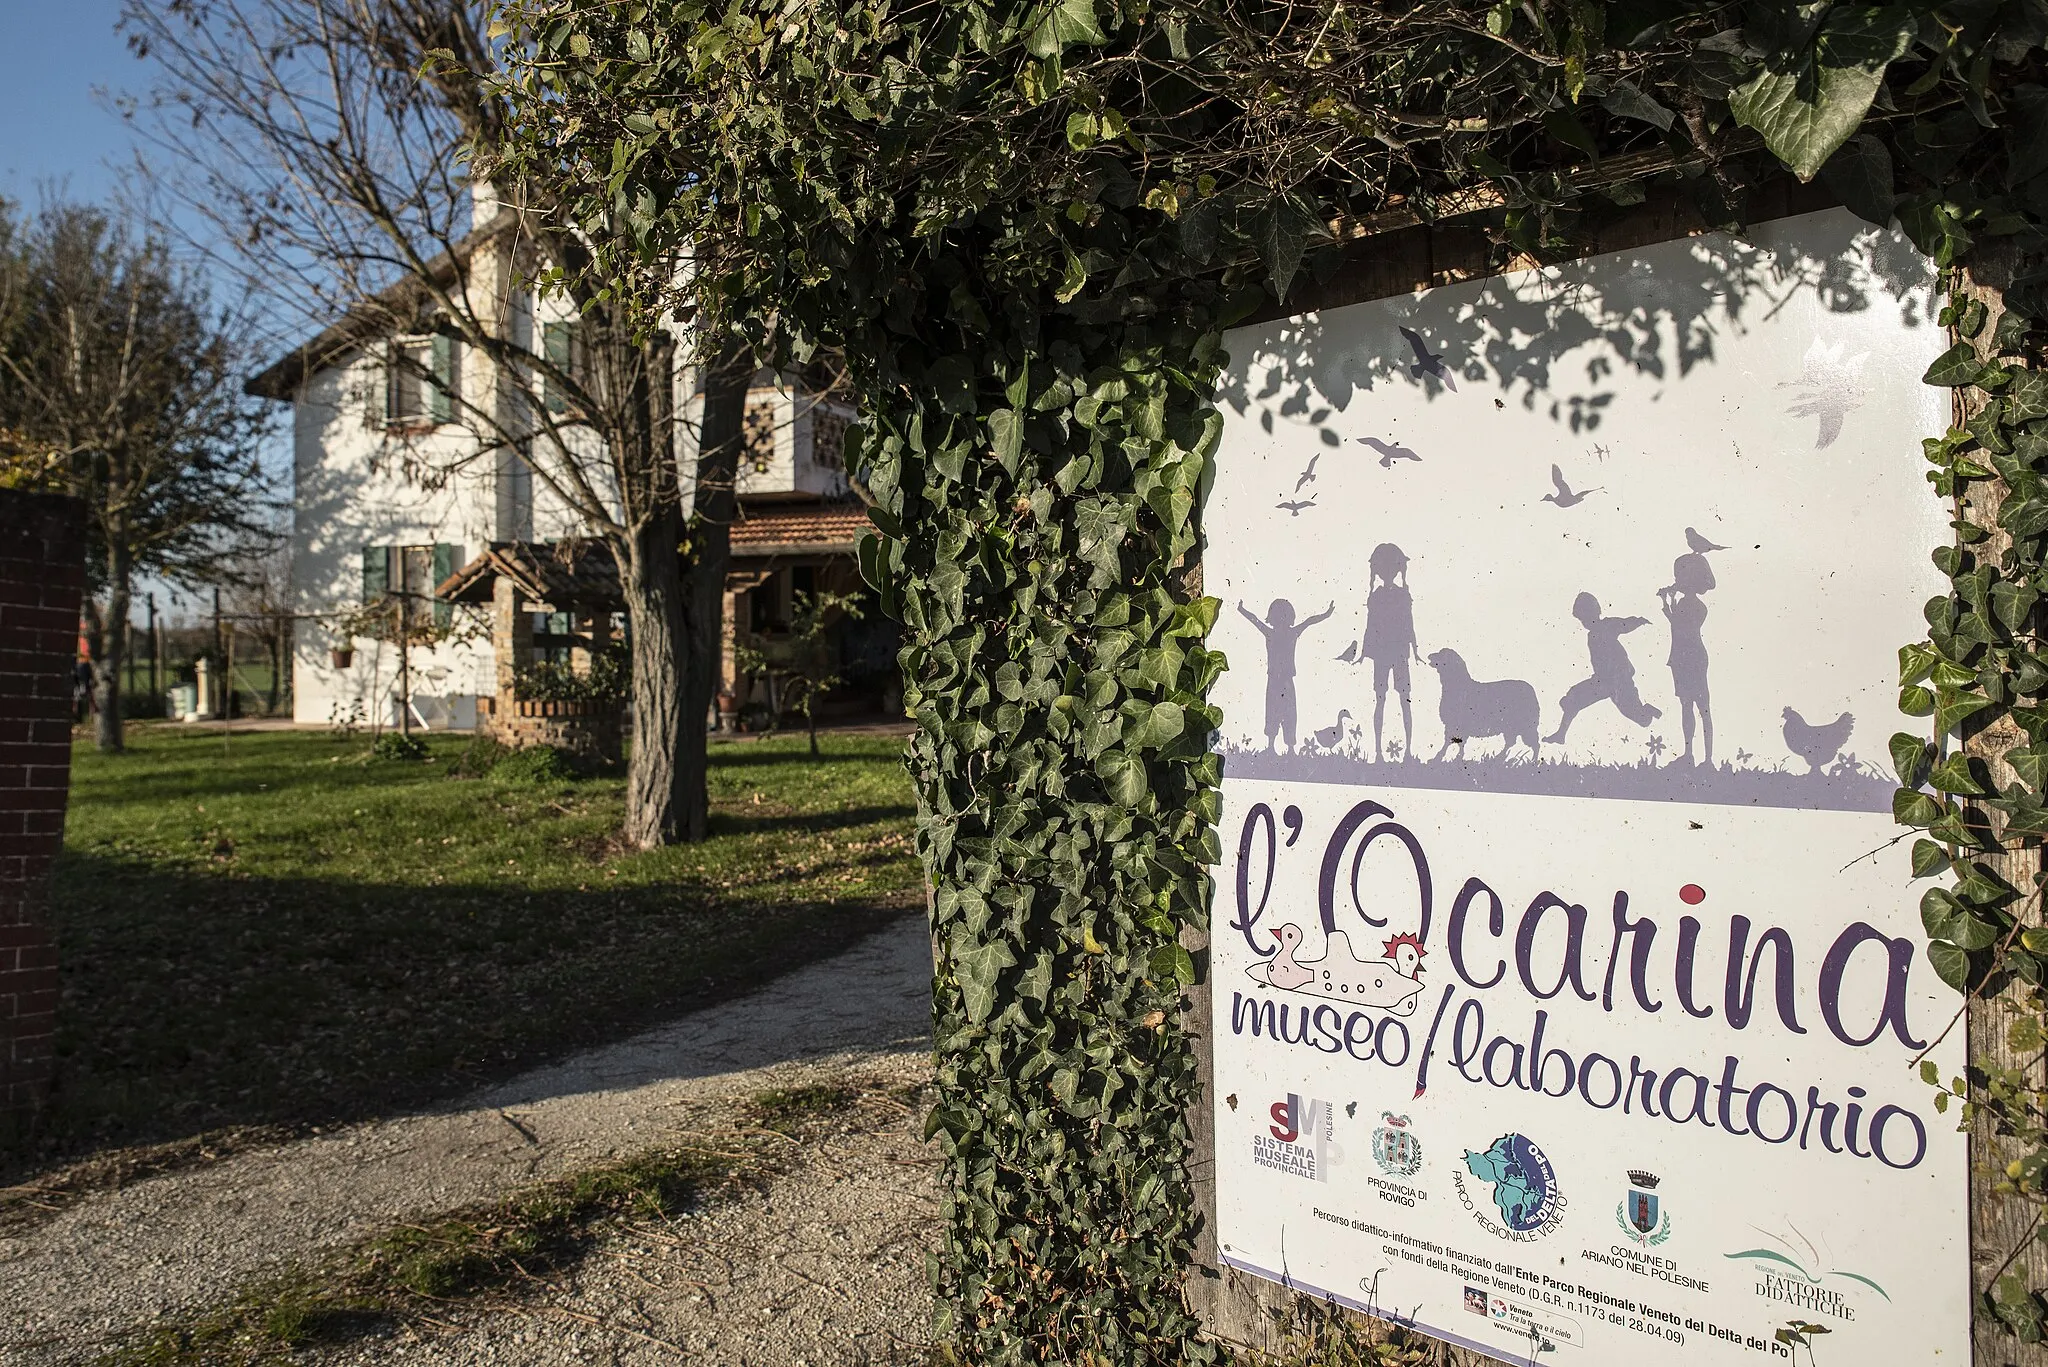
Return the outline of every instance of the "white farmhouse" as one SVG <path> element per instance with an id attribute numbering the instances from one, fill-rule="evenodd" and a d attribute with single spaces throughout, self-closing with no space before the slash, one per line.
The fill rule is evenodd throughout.
<path id="1" fill-rule="evenodd" d="M 514 449 L 489 450 L 446 394 L 413 373 L 423 367 L 461 395 L 488 395 L 494 380 L 491 364 L 445 336 L 399 334 L 390 320 L 409 315 L 403 286 L 322 331 L 248 381 L 249 392 L 293 404 L 292 588 L 298 623 L 293 650 L 294 719 L 313 723 L 351 716 L 393 726 L 408 705 L 415 724 L 434 729 L 473 727 L 512 674 L 542 659 L 565 658 L 579 628 L 570 611 L 538 597 L 546 586 L 531 581 L 506 591 L 522 615 L 515 640 L 487 631 L 408 651 L 404 681 L 396 647 L 345 632 L 345 615 L 389 592 L 410 596 L 447 621 L 454 606 L 425 600 L 466 568 L 470 602 L 504 566 L 544 563 L 555 557 L 550 544 L 579 540 L 586 533 L 574 511 L 549 496 Z M 726 713 L 772 696 L 772 680 L 737 679 L 732 667 L 734 631 L 771 637 L 788 622 L 792 593 L 827 588 L 850 593 L 861 587 L 852 552 L 866 517 L 847 480 L 841 446 L 852 411 L 816 390 L 764 370 L 749 397 L 727 597 Z M 484 215 L 443 270 L 466 272 L 471 298 L 487 297 L 491 316 L 528 348 L 567 355 L 567 314 L 520 285 L 511 269 L 510 213 L 494 221 Z M 842 625 L 840 646 L 850 701 L 876 705 L 893 670 L 893 642 L 876 612 Z M 694 374 L 678 380 L 680 403 L 696 399 Z"/>

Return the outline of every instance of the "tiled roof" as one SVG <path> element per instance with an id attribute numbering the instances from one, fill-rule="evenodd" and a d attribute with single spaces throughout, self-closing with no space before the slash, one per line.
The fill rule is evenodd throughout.
<path id="1" fill-rule="evenodd" d="M 436 597 L 459 602 L 490 603 L 497 577 L 509 576 L 529 598 L 550 604 L 561 611 L 575 606 L 595 610 L 616 609 L 623 605 L 616 566 L 608 547 L 599 540 L 547 543 L 513 542 L 495 544 L 436 587 Z"/>
<path id="2" fill-rule="evenodd" d="M 617 569 L 607 546 L 595 539 L 552 543 L 512 542 L 494 544 L 435 588 L 437 597 L 450 601 L 489 604 L 497 577 L 510 576 L 528 598 L 564 609 L 616 610 L 622 605 Z M 743 506 L 729 536 L 732 559 L 759 561 L 784 556 L 852 555 L 859 536 L 871 525 L 861 504 L 811 504 Z"/>
<path id="3" fill-rule="evenodd" d="M 864 508 L 858 504 L 812 504 L 804 505 L 760 505 L 742 510 L 730 533 L 732 557 L 756 559 L 779 555 L 804 554 L 853 554 L 859 536 L 871 526 Z"/>

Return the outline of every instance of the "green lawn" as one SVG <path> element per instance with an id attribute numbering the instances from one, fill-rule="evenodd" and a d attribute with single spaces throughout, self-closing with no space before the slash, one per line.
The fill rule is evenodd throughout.
<path id="1" fill-rule="evenodd" d="M 615 845 L 624 785 L 616 777 L 536 785 L 458 776 L 466 738 L 435 737 L 429 764 L 367 760 L 368 744 L 307 733 L 218 733 L 149 726 L 131 731 L 132 751 L 115 758 L 76 748 L 71 809 L 53 896 L 63 978 L 58 1101 L 39 1137 L 0 1155 L 0 1175 L 103 1149 L 242 1125 L 323 1123 L 450 1095 L 526 1064 L 687 1011 L 841 947 L 917 900 L 909 786 L 893 738 L 829 737 L 821 760 L 809 760 L 800 737 L 713 746 L 713 839 L 699 846 L 630 853 Z"/>

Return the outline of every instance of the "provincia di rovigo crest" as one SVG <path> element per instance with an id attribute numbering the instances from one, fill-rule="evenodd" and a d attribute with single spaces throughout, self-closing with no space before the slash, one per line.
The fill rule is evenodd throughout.
<path id="1" fill-rule="evenodd" d="M 1947 341 L 1932 321 L 1929 268 L 1900 237 L 1832 210 L 1598 257 L 1255 325 L 1230 334 L 1222 439 L 1203 511 L 1205 591 L 1221 599 L 1223 809 L 1211 948 L 1218 1245 L 1223 1262 L 1503 1359 L 1611 1367 L 1784 1358 L 1778 1328 L 1819 1323 L 1840 1362 L 1967 1361 L 1967 1146 L 1913 1067 L 1924 1052 L 1949 1076 L 1963 1061 L 1953 995 L 1928 968 L 1885 757 L 1895 715 L 1895 655 L 1942 584 L 1919 549 L 1949 536 L 1922 479 L 1918 436 L 1947 422 L 1920 376 Z"/>

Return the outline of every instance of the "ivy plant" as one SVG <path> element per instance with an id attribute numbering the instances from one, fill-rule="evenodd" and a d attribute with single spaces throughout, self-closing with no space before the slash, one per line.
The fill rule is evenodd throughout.
<path id="1" fill-rule="evenodd" d="M 1345 245 L 1385 227 L 1480 210 L 1499 259 L 1576 251 L 1589 222 L 1662 192 L 1689 196 L 1708 225 L 1737 226 L 1759 184 L 1814 177 L 1872 223 L 1897 222 L 1942 269 L 1953 345 L 1926 378 L 1959 394 L 1957 426 L 1926 442 L 1932 494 L 1950 503 L 1956 539 L 1934 553 L 1953 590 L 1927 605 L 1928 636 L 1902 650 L 1901 706 L 1933 732 L 1894 738 L 1915 875 L 1942 879 L 1924 902 L 1931 966 L 1954 988 L 2010 1007 L 2013 1049 L 2039 1049 L 2048 942 L 2034 867 L 2048 824 L 2048 658 L 2035 635 L 2048 576 L 2048 382 L 2038 365 L 2048 300 L 2035 269 L 2048 202 L 2048 0 L 1690 4 L 1667 0 L 1443 0 L 1358 7 L 1327 0 L 933 0 L 899 8 L 855 0 L 507 0 L 497 32 L 514 53 L 515 151 L 491 173 L 570 187 L 607 283 L 645 279 L 618 256 L 689 244 L 696 265 L 675 296 L 638 299 L 651 320 L 674 307 L 793 363 L 827 347 L 841 355 L 864 417 L 851 461 L 873 503 L 862 571 L 901 622 L 920 848 L 932 883 L 939 1091 L 930 1126 L 948 1156 L 946 1236 L 934 1263 L 943 1334 L 972 1362 L 1173 1363 L 1213 1359 L 1181 1296 L 1194 1239 L 1187 1112 L 1198 1099 L 1182 994 L 1199 977 L 1218 798 L 1208 690 L 1225 663 L 1203 644 L 1216 608 L 1196 587 L 1198 489 L 1216 449 L 1223 330 L 1339 265 Z M 1999 1179 L 2020 1200 L 2048 1199 L 2048 1138 L 2037 1071 L 1985 1063 L 1940 1087 L 2005 1136 L 2016 1158 Z M 1983 1306 L 2022 1338 L 2042 1336 L 2043 1306 L 2028 1276 L 2005 1272 Z M 1974 274 L 1992 256 L 2009 264 L 1995 317 Z"/>

